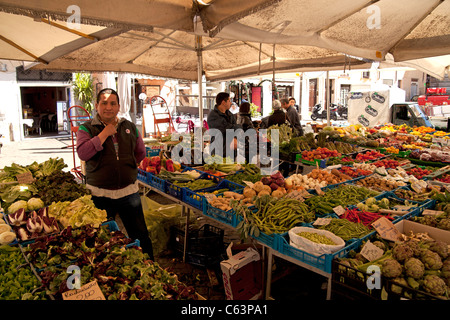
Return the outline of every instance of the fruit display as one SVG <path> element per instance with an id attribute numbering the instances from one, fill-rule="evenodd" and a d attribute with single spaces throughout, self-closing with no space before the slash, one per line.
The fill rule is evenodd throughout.
<path id="1" fill-rule="evenodd" d="M 370 161 L 375 160 L 379 158 L 385 157 L 385 155 L 377 151 L 372 150 L 364 153 L 358 153 L 358 154 L 355 159 L 359 161 Z"/>
<path id="2" fill-rule="evenodd" d="M 399 151 L 399 149 L 392 146 L 391 146 L 387 148 L 386 147 L 386 152 L 388 153 L 395 154 L 399 154 L 400 149 Z"/>
<path id="3" fill-rule="evenodd" d="M 338 157 L 342 155 L 336 150 L 331 150 L 327 148 L 325 148 L 319 147 L 319 148 L 309 151 L 306 150 L 302 152 L 302 159 L 305 160 L 309 161 L 313 161 L 316 159 L 324 159 L 332 157 Z"/>
<path id="4" fill-rule="evenodd" d="M 374 172 L 370 170 L 359 169 L 361 168 L 355 168 L 347 166 L 343 166 L 337 170 L 339 171 L 350 177 L 355 178 L 362 176 L 365 176 L 370 175 Z"/>
<path id="5" fill-rule="evenodd" d="M 445 174 L 440 177 L 434 179 L 434 180 L 446 183 L 450 183 L 450 174 L 446 173 L 448 174 Z"/>
<path id="6" fill-rule="evenodd" d="M 415 167 L 405 171 L 409 174 L 412 175 L 418 179 L 421 179 L 426 176 L 432 173 L 432 171 L 427 169 L 423 169 L 419 167 Z"/>
<path id="7" fill-rule="evenodd" d="M 373 162 L 373 166 L 374 165 L 377 167 L 383 167 L 387 169 L 390 168 L 394 169 L 398 167 L 399 167 L 399 163 L 397 160 L 387 159 L 382 159 L 375 162 Z"/>

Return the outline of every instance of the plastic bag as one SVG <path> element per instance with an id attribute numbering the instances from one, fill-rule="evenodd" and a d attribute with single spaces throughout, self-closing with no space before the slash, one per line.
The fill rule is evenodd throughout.
<path id="1" fill-rule="evenodd" d="M 174 204 L 162 205 L 157 202 L 152 200 L 145 196 L 141 196 L 141 201 L 148 232 L 152 243 L 154 255 L 157 255 L 166 249 L 170 238 L 170 226 L 180 224 L 180 219 L 186 219 L 181 217 L 182 205 Z"/>
<path id="2" fill-rule="evenodd" d="M 320 230 L 308 227 L 294 227 L 288 231 L 290 241 L 290 245 L 294 247 L 307 252 L 314 255 L 319 256 L 323 254 L 330 254 L 337 251 L 341 249 L 345 246 L 345 241 L 341 238 L 330 232 L 326 230 Z M 325 236 L 331 239 L 337 245 L 330 245 L 314 242 L 304 237 L 296 235 L 301 232 L 307 232 L 320 234 Z"/>

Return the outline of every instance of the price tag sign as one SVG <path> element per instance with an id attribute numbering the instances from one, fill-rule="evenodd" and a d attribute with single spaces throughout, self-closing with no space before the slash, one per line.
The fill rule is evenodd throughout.
<path id="1" fill-rule="evenodd" d="M 315 222 L 312 224 L 315 226 L 323 226 L 327 225 L 331 222 L 331 218 L 317 218 Z"/>
<path id="2" fill-rule="evenodd" d="M 394 225 L 393 223 L 386 218 L 382 217 L 372 223 L 372 225 L 376 231 L 380 234 L 381 237 L 387 240 L 394 241 L 399 241 L 401 236 L 401 234 Z"/>
<path id="3" fill-rule="evenodd" d="M 384 253 L 384 251 L 380 248 L 376 246 L 372 243 L 369 241 L 368 240 L 361 250 L 360 254 L 367 259 L 369 261 L 373 261 L 381 257 Z"/>
<path id="4" fill-rule="evenodd" d="M 34 179 L 31 172 L 27 172 L 16 175 L 16 177 L 17 179 L 20 184 L 30 184 L 34 182 Z"/>
<path id="5" fill-rule="evenodd" d="M 443 211 L 439 211 L 435 210 L 425 209 L 422 213 L 422 215 L 425 215 L 436 216 L 441 214 L 445 212 Z"/>
<path id="6" fill-rule="evenodd" d="M 339 216 L 340 216 L 345 213 L 345 208 L 344 208 L 340 205 L 338 206 L 333 208 L 333 211 Z"/>
<path id="7" fill-rule="evenodd" d="M 75 289 L 73 290 L 67 291 L 62 294 L 63 300 L 106 300 L 103 294 L 98 285 L 97 281 L 94 280 L 84 285 L 79 289 Z"/>
<path id="8" fill-rule="evenodd" d="M 320 187 L 315 187 L 315 189 L 318 195 L 320 195 L 324 194 L 324 193 L 321 189 Z"/>

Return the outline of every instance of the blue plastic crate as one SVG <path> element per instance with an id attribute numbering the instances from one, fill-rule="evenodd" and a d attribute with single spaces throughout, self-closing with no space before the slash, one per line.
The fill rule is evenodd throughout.
<path id="1" fill-rule="evenodd" d="M 236 215 L 233 210 L 225 211 L 215 207 L 210 204 L 209 203 L 205 197 L 203 197 L 203 214 L 220 222 L 228 225 L 234 228 L 236 228 L 238 223 L 238 220 Z"/>
<path id="2" fill-rule="evenodd" d="M 332 263 L 333 259 L 338 258 L 346 257 L 351 250 L 358 248 L 361 244 L 360 240 L 353 241 L 348 243 L 345 247 L 338 251 L 334 253 L 330 254 L 323 254 L 319 256 L 314 255 L 300 249 L 294 247 L 289 244 L 289 237 L 287 232 L 278 237 L 278 248 L 276 250 L 285 255 L 295 259 L 320 270 L 331 274 L 332 267 Z"/>
<path id="3" fill-rule="evenodd" d="M 183 196 L 183 188 L 172 183 L 168 181 L 166 181 L 165 186 L 165 193 L 166 193 L 178 199 L 178 200 L 182 200 Z"/>
<path id="4" fill-rule="evenodd" d="M 198 179 L 206 179 L 211 180 L 217 183 L 217 185 L 212 187 L 194 190 L 187 188 L 186 187 L 182 188 L 182 201 L 191 206 L 200 210 L 203 210 L 203 196 L 199 192 L 212 192 L 213 190 L 217 190 L 217 188 L 223 181 L 221 178 L 207 173 L 202 173 Z"/>
<path id="5" fill-rule="evenodd" d="M 161 191 L 165 192 L 166 188 L 165 183 L 166 185 L 166 180 L 160 178 L 152 173 L 144 171 L 145 170 L 138 169 L 138 180 L 139 180 Z"/>

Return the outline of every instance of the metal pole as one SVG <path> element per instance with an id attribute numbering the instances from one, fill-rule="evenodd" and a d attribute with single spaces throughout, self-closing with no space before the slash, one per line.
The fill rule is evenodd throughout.
<path id="1" fill-rule="evenodd" d="M 327 110 L 327 125 L 330 126 L 330 89 L 329 82 L 330 84 L 329 77 L 329 71 L 327 71 L 326 74 L 326 105 L 325 103 Z"/>
<path id="2" fill-rule="evenodd" d="M 198 74 L 198 84 L 199 96 L 198 94 L 199 100 L 199 114 L 201 133 L 200 147 L 202 152 L 203 152 L 203 129 L 202 131 L 203 125 L 203 96 L 202 92 L 203 90 L 202 81 L 203 73 L 202 52 L 202 37 L 200 36 L 196 36 L 195 38 L 196 44 L 196 48 L 198 64 L 197 66 Z"/>

